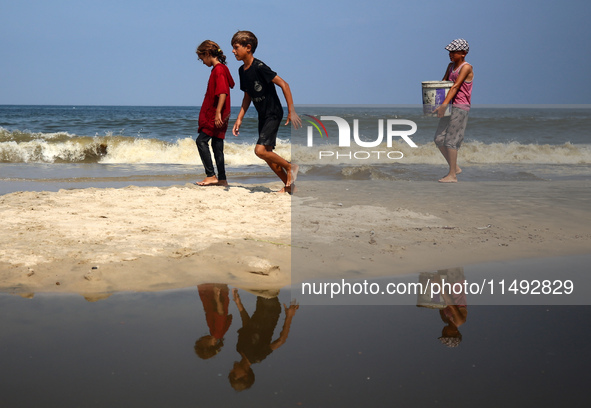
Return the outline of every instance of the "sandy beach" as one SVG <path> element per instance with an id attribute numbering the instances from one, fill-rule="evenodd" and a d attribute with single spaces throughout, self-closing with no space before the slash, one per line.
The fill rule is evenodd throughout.
<path id="1" fill-rule="evenodd" d="M 274 194 L 268 186 L 199 187 L 188 184 L 163 188 L 143 187 L 61 190 L 57 192 L 17 192 L 0 197 L 0 211 L 3 221 L 3 233 L 0 239 L 0 272 L 1 290 L 24 293 L 39 292 L 111 293 L 121 291 L 150 291 L 180 288 L 208 281 L 235 281 L 234 274 L 239 276 L 240 283 L 260 287 L 280 287 L 289 282 L 278 271 L 289 272 L 290 198 L 283 194 Z M 256 280 L 262 274 L 266 275 L 264 281 Z"/>
<path id="2" fill-rule="evenodd" d="M 274 193 L 278 183 L 202 188 L 190 184 L 167 187 L 90 188 L 45 192 L 19 192 L 0 196 L 0 212 L 3 222 L 3 233 L 0 239 L 0 290 L 25 296 L 40 292 L 76 293 L 91 296 L 122 291 L 153 291 L 186 287 L 201 283 L 217 281 L 240 287 L 266 289 L 278 288 L 307 279 L 399 275 L 489 261 L 590 253 L 591 246 L 591 187 L 589 181 L 545 182 L 492 182 L 443 185 L 434 182 L 366 181 L 299 182 L 295 196 Z"/>

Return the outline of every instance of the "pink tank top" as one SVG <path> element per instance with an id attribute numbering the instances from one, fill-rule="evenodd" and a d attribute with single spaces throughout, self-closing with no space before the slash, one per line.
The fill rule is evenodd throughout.
<path id="1" fill-rule="evenodd" d="M 472 85 L 473 80 L 471 81 L 464 81 L 460 87 L 460 88 L 452 101 L 452 104 L 465 110 L 470 110 L 471 101 Z M 449 73 L 448 80 L 455 82 L 463 65 L 467 63 L 466 61 L 455 70 L 453 70 Z"/>

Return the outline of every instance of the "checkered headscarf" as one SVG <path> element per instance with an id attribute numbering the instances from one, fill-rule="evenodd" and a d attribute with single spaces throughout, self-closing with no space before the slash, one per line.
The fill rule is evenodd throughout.
<path id="1" fill-rule="evenodd" d="M 445 47 L 446 50 L 451 52 L 454 51 L 466 51 L 467 54 L 469 51 L 469 46 L 468 42 L 464 39 L 459 38 L 461 39 L 456 39 L 454 40 L 449 44 Z"/>
<path id="2" fill-rule="evenodd" d="M 442 344 L 450 348 L 454 348 L 459 346 L 462 340 L 462 336 L 456 337 L 443 337 L 443 336 L 438 338 Z"/>

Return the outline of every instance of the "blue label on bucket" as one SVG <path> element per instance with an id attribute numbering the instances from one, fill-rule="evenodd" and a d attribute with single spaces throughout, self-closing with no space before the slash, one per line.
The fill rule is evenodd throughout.
<path id="1" fill-rule="evenodd" d="M 423 93 L 423 111 L 424 115 L 436 117 L 437 113 L 433 113 L 435 109 L 442 105 L 450 88 L 454 83 L 450 81 L 427 81 L 422 83 Z M 443 114 L 448 117 L 450 113 L 449 106 Z"/>
<path id="2" fill-rule="evenodd" d="M 444 101 L 445 99 L 446 93 L 446 89 L 436 89 L 435 102 L 436 107 L 440 106 Z"/>

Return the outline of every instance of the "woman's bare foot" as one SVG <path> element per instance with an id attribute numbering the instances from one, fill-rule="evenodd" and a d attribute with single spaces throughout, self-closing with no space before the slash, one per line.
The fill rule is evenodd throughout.
<path id="1" fill-rule="evenodd" d="M 444 178 L 437 180 L 441 183 L 457 183 L 457 177 L 454 175 L 448 175 Z"/>
<path id="2" fill-rule="evenodd" d="M 201 186 L 214 186 L 219 185 L 219 181 L 220 182 L 215 175 L 211 177 L 206 177 L 203 181 L 199 182 L 197 182 L 194 184 Z M 227 181 L 226 184 L 227 186 Z"/>
<path id="3" fill-rule="evenodd" d="M 455 176 L 450 176 L 450 173 L 443 177 L 441 178 L 444 179 L 450 177 L 453 179 L 457 180 L 456 176 L 462 173 L 462 169 L 458 167 L 456 169 Z"/>

